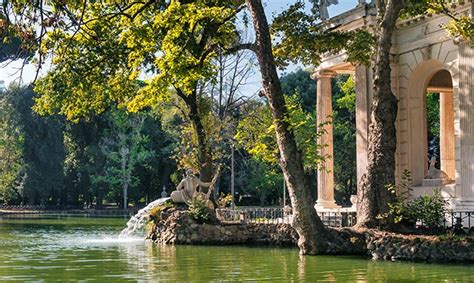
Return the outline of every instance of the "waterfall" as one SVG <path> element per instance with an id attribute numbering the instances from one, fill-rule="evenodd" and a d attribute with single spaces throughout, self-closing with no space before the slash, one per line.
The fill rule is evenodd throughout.
<path id="1" fill-rule="evenodd" d="M 171 199 L 170 197 L 165 197 L 167 198 L 161 198 L 154 201 L 150 203 L 145 207 L 144 208 L 139 210 L 137 214 L 131 217 L 129 221 L 127 223 L 127 227 L 121 231 L 119 238 L 124 238 L 128 237 L 137 231 L 142 229 L 149 219 L 149 212 L 154 208 L 158 206 L 162 205 L 167 201 Z"/>

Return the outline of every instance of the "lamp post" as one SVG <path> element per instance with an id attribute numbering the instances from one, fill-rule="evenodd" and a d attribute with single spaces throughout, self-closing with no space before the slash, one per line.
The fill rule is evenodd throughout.
<path id="1" fill-rule="evenodd" d="M 234 199 L 235 187 L 234 188 L 235 183 L 235 179 L 234 164 L 234 147 L 232 143 L 231 146 L 231 186 L 232 204 L 231 202 L 232 209 L 235 209 L 235 203 Z"/>

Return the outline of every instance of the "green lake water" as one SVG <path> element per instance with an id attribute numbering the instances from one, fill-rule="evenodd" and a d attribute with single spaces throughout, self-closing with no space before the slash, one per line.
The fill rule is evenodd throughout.
<path id="1" fill-rule="evenodd" d="M 374 261 L 364 258 L 323 256 L 299 257 L 297 249 L 232 247 L 182 246 L 159 246 L 139 238 L 119 239 L 117 235 L 125 225 L 127 218 L 95 218 L 72 216 L 46 216 L 27 217 L 27 218 L 0 217 L 0 282 L 20 281 L 51 282 L 81 281 L 106 282 L 157 282 L 215 282 L 228 281 L 314 282 L 318 281 L 339 282 L 474 282 L 474 265 L 451 265 Z"/>

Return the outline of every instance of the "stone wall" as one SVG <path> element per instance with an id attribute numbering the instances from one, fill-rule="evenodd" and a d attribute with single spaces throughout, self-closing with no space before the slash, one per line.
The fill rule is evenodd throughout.
<path id="1" fill-rule="evenodd" d="M 446 239 L 441 239 L 435 236 L 424 236 L 404 235 L 373 230 L 358 230 L 343 228 L 341 229 L 332 229 L 328 232 L 333 233 L 335 247 L 326 253 L 335 254 L 360 255 L 382 260 L 399 260 L 437 262 L 474 262 L 473 237 Z M 297 246 L 297 233 L 287 224 L 231 224 L 227 225 L 218 223 L 212 224 L 200 224 L 191 218 L 187 211 L 171 209 L 161 213 L 159 220 L 154 223 L 149 232 L 147 237 L 157 243 L 166 244 L 211 245 L 252 245 Z"/>
<path id="2" fill-rule="evenodd" d="M 297 240 L 297 234 L 289 224 L 199 224 L 189 216 L 187 211 L 176 210 L 176 211 L 162 213 L 161 221 L 157 222 L 147 236 L 157 243 L 170 244 L 219 245 L 267 245 L 290 246 L 296 246 Z"/>
<path id="3" fill-rule="evenodd" d="M 396 260 L 416 261 L 437 262 L 474 262 L 473 238 L 459 239 L 448 239 L 440 240 L 440 238 L 435 236 L 410 236 L 391 233 L 386 233 L 370 231 L 366 233 L 367 252 L 373 259 Z"/>

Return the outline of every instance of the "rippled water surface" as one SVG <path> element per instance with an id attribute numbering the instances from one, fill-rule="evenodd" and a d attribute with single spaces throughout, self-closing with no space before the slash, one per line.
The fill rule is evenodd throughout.
<path id="1" fill-rule="evenodd" d="M 117 236 L 128 219 L 55 216 L 38 216 L 34 219 L 28 218 L 19 219 L 0 217 L 0 282 L 17 281 L 69 281 L 88 280 L 98 282 L 135 281 L 213 282 L 228 281 L 291 281 L 295 282 L 336 281 L 340 282 L 357 281 L 361 282 L 372 281 L 474 282 L 474 265 L 443 265 L 390 262 L 376 262 L 362 258 L 321 256 L 300 258 L 297 249 L 250 248 L 242 247 L 158 246 L 138 238 L 120 239 Z"/>

